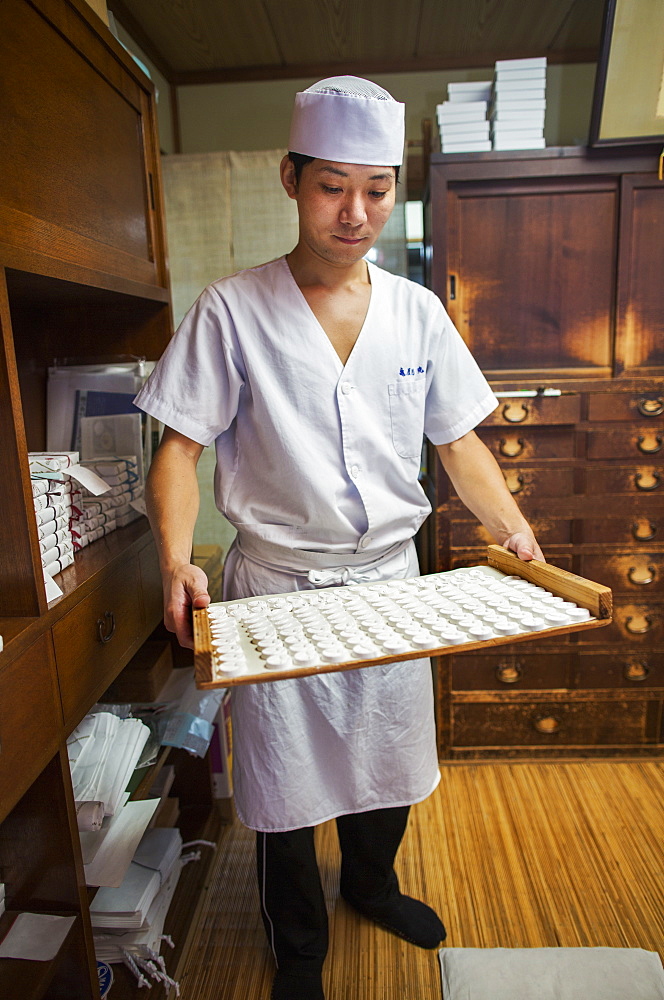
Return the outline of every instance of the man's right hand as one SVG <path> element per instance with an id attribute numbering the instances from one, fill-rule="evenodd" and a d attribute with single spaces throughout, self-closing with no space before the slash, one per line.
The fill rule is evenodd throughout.
<path id="1" fill-rule="evenodd" d="M 198 567 L 192 564 L 178 566 L 168 577 L 164 578 L 164 622 L 168 630 L 176 633 L 180 645 L 186 648 L 194 648 L 193 631 L 192 608 L 207 608 L 211 600 L 207 589 L 208 583 L 206 574 Z"/>

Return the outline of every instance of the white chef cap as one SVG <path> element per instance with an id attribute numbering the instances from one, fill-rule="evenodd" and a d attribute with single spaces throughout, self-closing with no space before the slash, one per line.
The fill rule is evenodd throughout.
<path id="1" fill-rule="evenodd" d="M 296 94 L 288 150 L 313 157 L 340 162 L 384 166 L 397 166 L 402 163 L 405 127 L 404 104 L 397 102 L 388 92 L 371 81 L 351 76 L 341 76 L 322 80 L 306 90 Z"/>

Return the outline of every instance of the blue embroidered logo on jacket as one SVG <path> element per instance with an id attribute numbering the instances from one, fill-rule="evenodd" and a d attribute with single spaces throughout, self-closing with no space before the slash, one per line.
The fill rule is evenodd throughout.
<path id="1" fill-rule="evenodd" d="M 399 375 L 404 377 L 424 373 L 424 369 L 421 365 L 416 368 L 412 367 L 404 368 L 405 367 L 400 368 Z"/>

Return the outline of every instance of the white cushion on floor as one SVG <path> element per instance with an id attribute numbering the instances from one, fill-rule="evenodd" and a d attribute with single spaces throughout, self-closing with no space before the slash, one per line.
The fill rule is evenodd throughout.
<path id="1" fill-rule="evenodd" d="M 439 952 L 444 1000 L 664 1000 L 664 971 L 658 954 L 640 949 L 596 948 L 491 949 L 443 948 Z"/>

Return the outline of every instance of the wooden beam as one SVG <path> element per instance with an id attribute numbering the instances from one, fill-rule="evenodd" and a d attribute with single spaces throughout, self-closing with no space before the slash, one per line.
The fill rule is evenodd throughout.
<path id="1" fill-rule="evenodd" d="M 176 155 L 182 152 L 180 114 L 177 87 L 171 83 L 169 86 L 170 110 L 173 140 L 173 151 Z"/>
<path id="2" fill-rule="evenodd" d="M 471 69 L 492 67 L 497 59 L 509 59 L 543 55 L 547 57 L 549 65 L 558 64 L 591 63 L 596 61 L 598 52 L 596 48 L 566 52 L 487 52 L 455 57 L 412 58 L 405 60 L 380 59 L 344 62 L 279 65 L 240 66 L 207 70 L 173 71 L 169 81 L 179 86 L 288 79 L 319 79 L 336 75 L 350 75 L 369 76 L 377 74 Z M 112 4 L 119 4 L 122 0 L 112 0 Z"/>

